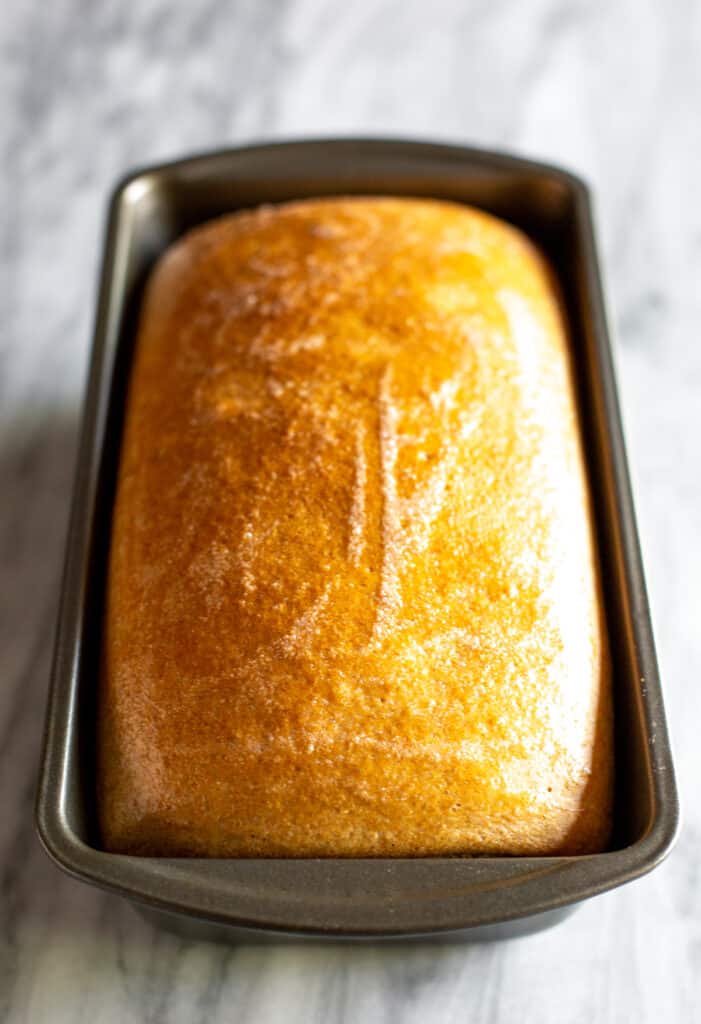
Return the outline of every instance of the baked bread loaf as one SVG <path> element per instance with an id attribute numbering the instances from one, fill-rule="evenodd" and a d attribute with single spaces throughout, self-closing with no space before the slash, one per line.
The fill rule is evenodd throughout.
<path id="1" fill-rule="evenodd" d="M 563 314 L 551 273 L 535 246 L 515 228 L 474 209 L 450 203 L 409 199 L 343 198 L 299 202 L 226 216 L 186 234 L 160 260 L 147 289 L 130 380 L 109 566 L 100 703 L 98 803 L 104 846 L 108 851 L 167 856 L 380 856 L 584 853 L 603 849 L 608 841 L 612 801 L 612 721 L 610 683 L 589 505 Z"/>

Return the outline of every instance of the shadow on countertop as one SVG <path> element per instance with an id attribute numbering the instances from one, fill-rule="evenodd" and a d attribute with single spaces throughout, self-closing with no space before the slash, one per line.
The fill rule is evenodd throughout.
<path id="1" fill-rule="evenodd" d="M 78 411 L 74 408 L 28 408 L 4 427 L 0 442 L 0 780 L 0 932 L 0 948 L 6 947 L 0 962 L 0 992 L 7 992 L 18 944 L 18 933 L 29 915 L 41 916 L 56 898 L 57 874 L 41 850 L 35 834 L 33 810 L 67 524 L 77 442 Z"/>

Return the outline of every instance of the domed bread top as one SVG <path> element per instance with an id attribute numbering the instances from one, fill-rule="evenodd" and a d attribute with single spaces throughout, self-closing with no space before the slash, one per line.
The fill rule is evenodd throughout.
<path id="1" fill-rule="evenodd" d="M 480 211 L 455 204 L 414 199 L 344 198 L 298 202 L 225 216 L 185 235 L 160 260 L 147 288 L 130 379 L 109 565 L 100 702 L 98 803 L 104 844 L 107 850 L 171 856 L 378 856 L 583 853 L 602 849 L 609 838 L 612 803 L 611 693 L 590 512 L 563 313 L 551 272 L 536 247 L 518 230 Z"/>

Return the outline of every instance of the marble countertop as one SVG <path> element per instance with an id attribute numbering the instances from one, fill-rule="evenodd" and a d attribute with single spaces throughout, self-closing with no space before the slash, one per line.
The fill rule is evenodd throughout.
<path id="1" fill-rule="evenodd" d="M 204 0 L 198 3 L 5 0 L 0 26 L 0 151 L 4 187 L 0 227 L 0 1022 L 147 1022 L 422 1022 L 655 1023 L 701 1021 L 701 743 L 701 651 L 697 641 L 701 611 L 701 344 L 701 200 L 697 186 L 701 161 L 701 6 L 690 0 L 618 0 L 614 2 L 409 0 Z M 91 329 L 97 261 L 106 197 L 114 180 L 131 166 L 214 146 L 262 138 L 355 133 L 441 139 L 507 149 L 570 166 L 589 179 L 595 192 L 639 518 L 685 819 L 678 847 L 664 866 L 638 882 L 591 901 L 556 930 L 494 945 L 216 946 L 177 939 L 146 924 L 126 903 L 65 877 L 47 860 L 34 834 L 32 807 L 80 405 Z"/>

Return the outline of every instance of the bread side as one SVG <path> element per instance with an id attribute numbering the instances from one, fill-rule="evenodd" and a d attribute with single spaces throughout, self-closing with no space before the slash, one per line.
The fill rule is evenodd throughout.
<path id="1" fill-rule="evenodd" d="M 104 845 L 112 851 L 168 855 L 287 856 L 572 853 L 600 850 L 607 842 L 611 818 L 612 762 L 610 684 L 587 493 L 563 319 L 547 266 L 533 245 L 515 229 L 470 207 L 420 200 L 342 199 L 303 202 L 228 216 L 185 235 L 160 261 L 147 290 L 131 375 L 110 555 L 100 706 L 98 798 Z"/>

